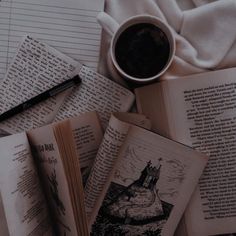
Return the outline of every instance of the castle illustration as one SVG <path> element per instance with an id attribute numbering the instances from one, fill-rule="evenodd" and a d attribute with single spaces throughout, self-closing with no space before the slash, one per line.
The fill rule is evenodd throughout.
<path id="1" fill-rule="evenodd" d="M 153 167 L 151 161 L 149 161 L 146 166 L 141 173 L 140 177 L 137 181 L 136 183 L 140 186 L 147 188 L 151 190 L 153 190 L 156 185 L 157 182 L 160 176 L 161 164 L 158 165 L 160 166 L 155 167 L 154 165 Z M 158 160 L 161 161 L 161 160 L 162 159 Z"/>
<path id="2" fill-rule="evenodd" d="M 173 205 L 160 198 L 159 193 L 159 188 L 158 183 L 162 177 L 161 172 L 163 171 L 161 163 L 162 159 L 158 159 L 158 164 L 154 166 L 151 161 L 144 163 L 143 168 L 139 169 L 139 174 L 135 180 L 127 186 L 112 182 L 110 186 L 103 204 L 99 211 L 99 213 L 95 223 L 92 228 L 91 236 L 106 235 L 111 235 L 111 232 L 117 235 L 154 235 L 158 236 L 167 220 L 173 207 Z"/>

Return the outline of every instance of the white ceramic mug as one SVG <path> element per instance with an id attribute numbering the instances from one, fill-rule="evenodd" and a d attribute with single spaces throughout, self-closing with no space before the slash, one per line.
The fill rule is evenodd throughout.
<path id="1" fill-rule="evenodd" d="M 118 74 L 123 78 L 136 83 L 148 83 L 152 82 L 156 80 L 167 70 L 171 63 L 173 59 L 175 51 L 175 40 L 172 31 L 169 26 L 160 19 L 156 17 L 149 15 L 139 15 L 132 17 L 128 19 L 120 25 L 114 20 L 111 16 L 104 12 L 100 12 L 97 17 L 98 22 L 107 33 L 112 37 L 111 42 L 110 48 L 108 52 L 107 62 L 108 68 L 111 74 L 111 75 Z M 119 65 L 116 59 L 115 54 L 115 49 L 117 40 L 124 31 L 131 26 L 141 23 L 146 23 L 151 24 L 158 27 L 164 33 L 168 40 L 170 50 L 168 59 L 163 69 L 153 76 L 151 77 L 140 78 L 132 76 L 126 73 Z"/>

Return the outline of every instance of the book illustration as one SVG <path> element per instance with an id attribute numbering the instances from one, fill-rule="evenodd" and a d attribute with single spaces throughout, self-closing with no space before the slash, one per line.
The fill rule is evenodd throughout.
<path id="1" fill-rule="evenodd" d="M 162 165 L 158 182 L 156 184 L 158 189 L 159 189 L 158 193 L 161 199 L 172 204 L 174 203 L 178 195 L 179 191 L 179 186 L 182 184 L 186 177 L 186 173 L 188 164 L 183 162 L 176 158 L 172 158 L 163 160 L 162 158 L 156 157 L 156 154 L 146 148 L 139 146 L 128 145 L 125 151 L 125 156 L 129 161 L 123 163 L 121 168 L 115 172 L 115 178 L 119 183 L 119 184 L 127 186 L 131 184 L 134 180 L 139 178 L 139 174 L 143 170 L 143 166 L 146 165 L 146 161 L 144 159 L 145 155 L 149 155 L 149 159 L 146 160 L 152 160 L 153 165 L 157 167 L 161 164 Z"/>
<path id="2" fill-rule="evenodd" d="M 46 163 L 54 166 L 52 166 L 50 172 L 49 170 L 45 171 L 45 174 L 49 190 L 50 198 L 53 202 L 55 206 L 56 211 L 59 217 L 60 216 L 65 216 L 66 214 L 65 206 L 59 196 L 58 184 L 55 166 L 57 162 L 55 158 L 51 157 L 50 158 L 46 155 L 44 153 L 45 149 L 46 150 L 50 152 L 55 150 L 52 144 L 45 144 L 43 145 L 37 145 L 39 146 L 32 145 L 31 148 L 32 152 L 35 157 L 36 161 L 39 163 Z M 43 173 L 40 173 L 41 177 L 42 177 Z"/>
<path id="3" fill-rule="evenodd" d="M 65 217 L 65 207 L 59 196 L 58 187 L 58 183 L 56 177 L 56 172 L 54 168 L 50 175 L 47 175 L 48 181 L 49 179 L 50 188 L 50 192 L 55 205 L 56 205 L 56 207 L 58 215 L 64 215 Z"/>
<path id="4" fill-rule="evenodd" d="M 58 186 L 57 175 L 56 177 L 56 172 L 55 167 L 49 176 L 47 173 L 47 178 L 49 181 L 49 186 L 50 190 L 51 198 L 54 203 L 57 212 L 57 216 L 58 225 L 59 223 L 62 228 L 61 230 L 63 230 L 63 235 L 65 236 L 67 235 L 67 231 L 69 232 L 71 231 L 70 227 L 66 225 L 60 220 L 59 219 L 60 217 L 58 216 L 66 216 L 66 210 L 64 205 L 62 201 L 59 196 Z"/>
<path id="5" fill-rule="evenodd" d="M 139 178 L 126 187 L 126 186 L 112 182 L 110 186 L 102 206 L 99 211 L 96 221 L 92 227 L 92 236 L 101 235 L 160 235 L 163 226 L 167 220 L 172 209 L 173 205 L 161 199 L 158 192 L 157 184 L 159 180 L 162 167 L 161 163 L 162 159 L 160 157 L 158 166 L 153 166 L 151 161 L 149 161 L 140 173 Z"/>

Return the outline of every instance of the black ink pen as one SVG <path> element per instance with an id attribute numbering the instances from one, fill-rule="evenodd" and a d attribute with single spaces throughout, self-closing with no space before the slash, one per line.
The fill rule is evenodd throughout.
<path id="1" fill-rule="evenodd" d="M 78 85 L 81 83 L 81 79 L 78 74 L 76 76 L 63 82 L 44 92 L 22 103 L 16 106 L 0 115 L 0 122 L 9 118 L 31 107 L 43 101 L 60 93 L 76 85 Z"/>

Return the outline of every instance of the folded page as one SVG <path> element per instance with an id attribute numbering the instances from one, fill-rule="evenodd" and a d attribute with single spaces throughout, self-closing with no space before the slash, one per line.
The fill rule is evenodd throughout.
<path id="1" fill-rule="evenodd" d="M 87 214 L 89 226 L 93 220 L 92 218 L 95 207 L 97 203 L 98 199 L 102 192 L 107 179 L 113 167 L 118 155 L 119 150 L 125 138 L 130 127 L 129 123 L 122 122 L 116 119 L 113 115 L 110 120 L 104 136 L 103 140 L 99 149 L 93 166 L 84 190 L 85 194 L 85 209 Z"/>
<path id="2" fill-rule="evenodd" d="M 131 113 L 115 113 L 115 115 L 112 115 L 100 146 L 92 168 L 87 182 L 84 190 L 85 194 L 85 207 L 88 219 L 89 225 L 92 220 L 93 213 L 98 202 L 98 199 L 103 189 L 107 179 L 111 171 L 118 156 L 119 151 L 121 146 L 122 145 L 130 127 L 133 125 L 141 125 L 139 127 L 150 128 L 149 124 L 143 115 Z M 122 121 L 116 118 L 122 118 Z"/>

